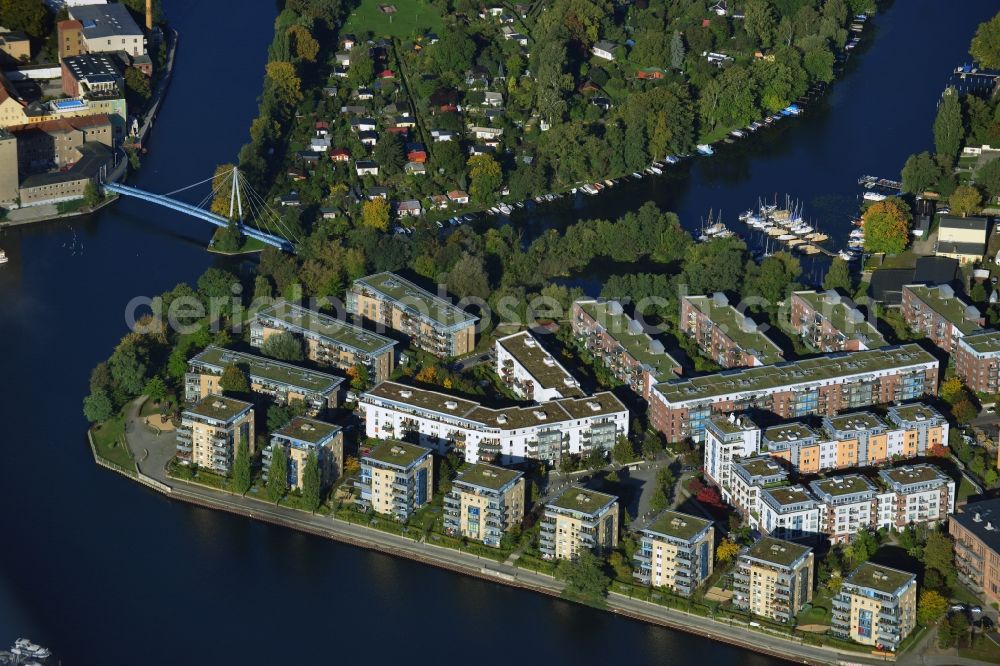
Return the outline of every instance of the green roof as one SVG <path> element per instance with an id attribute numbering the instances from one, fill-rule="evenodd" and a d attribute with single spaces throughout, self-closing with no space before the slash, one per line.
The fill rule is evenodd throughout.
<path id="1" fill-rule="evenodd" d="M 935 357 L 918 345 L 910 344 L 856 352 L 841 352 L 768 366 L 731 370 L 704 376 L 673 380 L 658 384 L 656 388 L 670 404 L 676 404 L 691 401 L 708 400 L 733 393 L 752 394 L 764 391 L 887 370 L 907 368 L 920 364 L 933 364 L 936 368 L 939 364 Z"/>
<path id="2" fill-rule="evenodd" d="M 341 430 L 340 426 L 322 421 L 304 417 L 297 417 L 272 435 L 285 437 L 313 444 L 320 444 L 324 442 L 332 435 Z"/>
<path id="3" fill-rule="evenodd" d="M 905 585 L 916 578 L 915 574 L 871 563 L 866 561 L 856 569 L 846 578 L 845 583 L 875 590 L 884 593 L 891 594 L 896 592 Z"/>
<path id="4" fill-rule="evenodd" d="M 886 428 L 885 422 L 872 412 L 864 412 L 850 413 L 829 417 L 824 421 L 837 431 L 866 431 L 878 428 Z"/>
<path id="5" fill-rule="evenodd" d="M 542 347 L 537 339 L 527 331 L 497 339 L 496 342 L 508 352 L 543 388 L 560 390 L 563 395 L 583 395 L 579 385 L 566 369 L 562 367 L 550 353 Z"/>
<path id="6" fill-rule="evenodd" d="M 734 463 L 738 468 L 742 469 L 748 474 L 753 477 L 768 477 L 778 475 L 788 476 L 786 470 L 775 460 L 768 456 L 761 456 L 750 458 L 740 461 Z"/>
<path id="7" fill-rule="evenodd" d="M 523 476 L 523 472 L 486 464 L 470 464 L 459 471 L 454 483 L 468 484 L 498 492 L 508 484 Z"/>
<path id="8" fill-rule="evenodd" d="M 849 338 L 862 340 L 868 348 L 873 349 L 886 346 L 887 342 L 874 326 L 866 320 L 854 321 L 850 318 L 852 310 L 857 310 L 849 306 L 843 301 L 833 303 L 828 299 L 827 292 L 807 291 L 798 291 L 793 294 L 807 302 L 812 309 L 829 321 L 831 326 Z"/>
<path id="9" fill-rule="evenodd" d="M 788 487 L 765 488 L 761 490 L 761 499 L 768 495 L 774 499 L 776 503 L 782 507 L 807 502 L 815 502 L 814 498 L 801 486 L 786 486 Z"/>
<path id="10" fill-rule="evenodd" d="M 965 336 L 959 342 L 960 345 L 966 345 L 975 352 L 981 354 L 995 354 L 1000 353 L 1000 331 L 992 331 L 992 330 Z"/>
<path id="11" fill-rule="evenodd" d="M 383 296 L 395 305 L 436 324 L 448 327 L 477 322 L 478 318 L 456 306 L 449 301 L 432 293 L 393 273 L 383 272 L 355 280 L 351 290 L 361 287 L 367 288 Z"/>
<path id="12" fill-rule="evenodd" d="M 758 560 L 783 566 L 789 566 L 812 549 L 808 547 L 771 537 L 763 537 L 753 544 L 745 554 Z"/>
<path id="13" fill-rule="evenodd" d="M 756 429 L 756 424 L 747 416 L 739 416 L 731 422 L 728 415 L 719 414 L 715 414 L 710 417 L 711 422 L 722 434 L 733 434 Z"/>
<path id="14" fill-rule="evenodd" d="M 218 395 L 209 395 L 184 411 L 183 415 L 190 414 L 226 423 L 248 409 L 252 409 L 253 405 L 250 403 Z"/>
<path id="15" fill-rule="evenodd" d="M 300 367 L 265 357 L 245 353 L 214 346 L 210 346 L 189 361 L 190 366 L 202 366 L 212 369 L 214 373 L 219 374 L 229 365 L 244 367 L 251 376 L 265 380 L 311 391 L 325 392 L 334 390 L 345 380 L 341 377 Z"/>
<path id="16" fill-rule="evenodd" d="M 753 324 L 752 330 L 744 330 L 743 325 L 748 317 L 729 304 L 723 305 L 714 304 L 712 296 L 686 296 L 686 300 L 715 324 L 723 334 L 729 338 L 744 352 L 753 352 L 763 365 L 768 365 L 779 362 L 783 359 L 781 349 L 765 334 L 756 328 L 757 324 L 751 320 Z"/>
<path id="17" fill-rule="evenodd" d="M 982 325 L 976 320 L 967 318 L 966 311 L 970 305 L 964 302 L 956 294 L 949 297 L 942 297 L 938 286 L 931 287 L 924 285 L 907 285 L 903 288 L 910 291 L 926 305 L 965 334 L 983 329 Z M 983 315 L 977 311 L 977 320 Z"/>
<path id="18" fill-rule="evenodd" d="M 546 506 L 590 515 L 595 514 L 619 499 L 615 496 L 587 489 L 577 486 L 570 486 L 556 499 L 546 504 Z"/>
<path id="19" fill-rule="evenodd" d="M 406 443 L 395 440 L 386 440 L 375 446 L 363 459 L 374 461 L 406 469 L 430 454 L 431 450 L 427 448 Z"/>
<path id="20" fill-rule="evenodd" d="M 256 319 L 271 318 L 282 323 L 283 327 L 310 334 L 366 354 L 377 354 L 391 349 L 397 343 L 391 339 L 363 329 L 351 323 L 281 300 L 257 313 Z"/>
<path id="21" fill-rule="evenodd" d="M 639 363 L 651 367 L 655 382 L 665 377 L 674 375 L 674 368 L 680 368 L 681 364 L 665 351 L 659 352 L 651 351 L 650 347 L 654 340 L 650 335 L 642 331 L 635 332 L 629 325 L 634 320 L 624 314 L 611 314 L 608 308 L 610 303 L 591 300 L 575 302 L 579 307 L 602 326 L 607 333 L 612 337 Z"/>
<path id="22" fill-rule="evenodd" d="M 943 420 L 943 417 L 937 410 L 930 406 L 922 403 L 914 403 L 906 405 L 895 406 L 889 407 L 889 415 L 896 414 L 902 421 L 911 422 L 939 420 Z"/>
<path id="23" fill-rule="evenodd" d="M 650 525 L 642 531 L 656 534 L 688 541 L 695 537 L 707 527 L 712 525 L 712 521 L 687 514 L 669 510 L 664 512 Z"/>
<path id="24" fill-rule="evenodd" d="M 927 464 L 919 464 L 917 465 L 907 465 L 891 469 L 880 471 L 880 476 L 889 481 L 895 483 L 905 486 L 939 480 L 946 481 L 947 479 L 937 467 Z"/>
<path id="25" fill-rule="evenodd" d="M 812 437 L 816 437 L 817 433 L 805 424 L 800 422 L 791 422 L 773 426 L 764 430 L 762 437 L 770 443 L 779 444 L 805 440 Z"/>
<path id="26" fill-rule="evenodd" d="M 865 478 L 856 474 L 850 475 L 833 477 L 814 481 L 810 484 L 814 491 L 819 495 L 827 494 L 833 497 L 838 497 L 858 493 L 875 492 L 875 487 Z"/>

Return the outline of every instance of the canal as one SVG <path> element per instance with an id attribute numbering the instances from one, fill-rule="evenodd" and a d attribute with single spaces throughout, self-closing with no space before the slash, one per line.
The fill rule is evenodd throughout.
<path id="1" fill-rule="evenodd" d="M 772 664 L 776 661 L 704 639 L 628 621 L 615 616 L 246 520 L 169 501 L 95 466 L 86 447 L 81 406 L 90 370 L 125 332 L 124 306 L 133 296 L 157 294 L 221 261 L 203 251 L 211 230 L 199 222 L 135 201 L 121 201 L 90 218 L 10 229 L 0 233 L 0 243 L 12 260 L 0 269 L 0 368 L 4 382 L 0 413 L 0 650 L 25 635 L 53 649 L 64 663 L 277 663 L 367 659 L 375 662 L 463 656 L 484 663 L 690 662 L 695 658 L 731 664 Z M 966 60 L 967 44 L 976 26 L 995 10 L 991 3 L 945 3 L 911 0 L 887 6 L 826 101 L 749 141 L 722 149 L 714 159 L 697 159 L 659 179 L 646 179 L 585 200 L 582 208 L 542 208 L 532 225 L 559 226 L 579 217 L 615 217 L 649 199 L 678 212 L 690 229 L 712 209 L 735 227 L 737 214 L 764 196 L 789 194 L 805 202 L 806 214 L 842 238 L 859 193 L 855 180 L 864 173 L 894 177 L 908 153 L 929 148 L 937 98 L 953 66 Z M 240 3 L 170 0 L 166 11 L 181 37 L 174 82 L 153 132 L 149 155 L 133 184 L 164 193 L 205 177 L 217 164 L 234 159 L 254 112 L 275 11 L 272 0 L 246 0 Z"/>

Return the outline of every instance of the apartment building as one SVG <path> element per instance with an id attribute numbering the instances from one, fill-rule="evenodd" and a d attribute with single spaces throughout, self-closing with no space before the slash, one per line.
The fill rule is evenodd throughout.
<path id="1" fill-rule="evenodd" d="M 738 609 L 778 622 L 789 622 L 812 598 L 812 585 L 814 569 L 814 556 L 811 548 L 771 537 L 763 537 L 740 553 L 733 575 L 733 591 L 732 604 Z"/>
<path id="2" fill-rule="evenodd" d="M 769 456 L 755 456 L 733 462 L 729 485 L 720 487 L 723 499 L 731 504 L 746 517 L 748 521 L 755 527 L 760 524 L 760 511 L 761 493 L 762 489 L 789 486 L 789 474 L 781 465 Z"/>
<path id="3" fill-rule="evenodd" d="M 574 302 L 571 316 L 572 328 L 575 338 L 619 380 L 648 401 L 650 388 L 655 384 L 680 375 L 682 371 L 680 363 L 667 353 L 662 342 L 651 337 L 644 329 L 642 323 L 627 316 L 620 302 L 616 301 L 582 300 Z"/>
<path id="4" fill-rule="evenodd" d="M 618 543 L 619 506 L 617 497 L 576 486 L 570 486 L 556 499 L 545 505 L 540 529 L 539 548 L 544 559 L 575 559 L 584 549 L 601 553 L 616 547 Z"/>
<path id="5" fill-rule="evenodd" d="M 956 373 L 971 390 L 984 393 L 995 393 L 1000 391 L 1000 331 L 989 330 L 971 334 L 960 338 L 952 356 Z"/>
<path id="6" fill-rule="evenodd" d="M 714 528 L 711 521 L 676 511 L 665 511 L 650 525 L 639 532 L 639 546 L 634 555 L 634 577 L 643 584 L 668 589 L 676 594 L 687 597 L 712 574 L 714 555 Z"/>
<path id="7" fill-rule="evenodd" d="M 386 337 L 363 329 L 347 322 L 283 300 L 280 300 L 256 314 L 251 323 L 250 344 L 255 347 L 262 347 L 265 341 L 272 335 L 288 331 L 304 340 L 305 356 L 316 363 L 334 367 L 345 371 L 363 368 L 368 372 L 367 380 L 373 384 L 388 378 L 394 367 L 396 342 Z"/>
<path id="8" fill-rule="evenodd" d="M 832 634 L 836 637 L 871 646 L 884 651 L 894 651 L 916 626 L 917 592 L 916 576 L 911 573 L 870 563 L 863 563 L 843 580 L 839 593 L 832 600 L 833 619 Z"/>
<path id="9" fill-rule="evenodd" d="M 291 401 L 303 401 L 310 416 L 319 416 L 338 405 L 344 378 L 296 366 L 269 358 L 227 349 L 212 345 L 188 361 L 188 371 L 185 376 L 185 399 L 189 402 L 195 402 L 213 394 L 223 394 L 219 383 L 223 373 L 228 366 L 240 367 L 247 376 L 250 388 L 253 392 L 271 397 L 277 404 L 286 404 Z"/>
<path id="10" fill-rule="evenodd" d="M 98 143 L 110 148 L 113 143 L 113 134 L 111 122 L 107 115 L 94 115 L 11 126 L 6 129 L 17 138 L 18 166 L 21 174 L 44 172 L 54 169 L 65 169 L 81 161 L 82 156 L 81 149 L 86 144 Z"/>
<path id="11" fill-rule="evenodd" d="M 712 414 L 761 410 L 789 419 L 813 414 L 832 415 L 845 410 L 916 399 L 925 394 L 937 395 L 939 361 L 916 343 L 865 351 L 837 353 L 770 366 L 745 369 L 705 376 L 673 380 L 655 385 L 650 391 L 650 421 L 672 443 L 689 437 L 701 442 L 705 424 Z"/>
<path id="12" fill-rule="evenodd" d="M 297 417 L 272 435 L 270 443 L 262 452 L 263 475 L 266 480 L 270 473 L 272 458 L 277 446 L 284 449 L 287 462 L 289 488 L 302 491 L 308 456 L 313 452 L 316 456 L 321 484 L 326 487 L 338 479 L 343 471 L 343 431 L 339 426 L 325 422 L 305 417 Z"/>
<path id="13" fill-rule="evenodd" d="M 546 350 L 542 347 L 537 338 L 526 331 L 496 339 L 494 350 L 496 358 L 495 363 L 497 373 L 508 388 L 520 398 L 540 402 L 569 397 L 580 397 L 584 395 L 577 380 Z"/>
<path id="14" fill-rule="evenodd" d="M 365 422 L 366 436 L 374 438 L 401 438 L 410 433 L 418 434 L 420 443 L 443 453 L 455 448 L 470 463 L 499 461 L 510 464 L 530 459 L 555 464 L 566 454 L 586 454 L 595 449 L 610 450 L 620 436 L 627 436 L 629 429 L 629 412 L 612 392 L 602 392 L 590 396 L 563 398 L 531 406 L 521 405 L 502 408 L 488 408 L 475 401 L 392 382 L 383 382 L 359 397 L 358 408 Z"/>
<path id="15" fill-rule="evenodd" d="M 120 94 L 124 89 L 124 80 L 116 60 L 112 55 L 105 53 L 88 53 L 61 59 L 61 79 L 63 93 L 67 96 L 73 98 L 81 97 L 88 93 L 109 94 Z"/>
<path id="16" fill-rule="evenodd" d="M 15 203 L 19 194 L 19 175 L 16 137 L 7 131 L 0 128 L 0 203 Z"/>
<path id="17" fill-rule="evenodd" d="M 983 329 L 985 322 L 983 315 L 976 307 L 967 303 L 957 296 L 950 285 L 931 286 L 910 284 L 902 287 L 901 313 L 905 322 L 916 332 L 924 335 L 945 352 L 951 353 L 956 347 L 960 338 Z"/>
<path id="18" fill-rule="evenodd" d="M 771 426 L 762 432 L 760 443 L 760 451 L 783 461 L 793 470 L 806 473 L 819 471 L 821 453 L 827 453 L 823 444 L 824 436 L 803 422 L 793 421 Z"/>
<path id="19" fill-rule="evenodd" d="M 833 290 L 821 291 L 797 291 L 792 293 L 790 300 L 790 315 L 792 327 L 802 340 L 813 349 L 826 353 L 844 351 L 859 351 L 879 348 L 887 345 L 884 338 L 850 299 Z"/>
<path id="20" fill-rule="evenodd" d="M 474 349 L 477 317 L 454 305 L 447 299 L 436 295 L 393 273 L 384 272 L 355 280 L 347 294 L 347 311 L 407 335 L 414 347 L 427 351 L 439 357 L 454 357 L 471 353 Z"/>
<path id="21" fill-rule="evenodd" d="M 811 539 L 820 535 L 820 505 L 804 486 L 798 485 L 779 487 L 762 487 L 759 493 L 759 520 L 755 526 L 751 515 L 751 524 L 765 534 L 785 539 Z"/>
<path id="22" fill-rule="evenodd" d="M 729 304 L 728 299 L 723 293 L 718 292 L 711 296 L 685 296 L 680 299 L 680 330 L 694 340 L 701 351 L 713 361 L 725 368 L 748 367 L 774 364 L 783 360 L 783 352 L 761 329 L 755 321 Z"/>
<path id="23" fill-rule="evenodd" d="M 932 525 L 944 520 L 954 511 L 955 501 L 955 482 L 937 467 L 929 464 L 916 464 L 879 471 L 879 476 L 887 491 L 892 493 L 891 503 L 886 510 L 887 515 L 892 517 L 892 527 L 900 529 L 912 523 L 926 523 Z"/>
<path id="24" fill-rule="evenodd" d="M 390 440 L 378 444 L 360 458 L 360 474 L 355 486 L 360 490 L 356 501 L 360 507 L 369 508 L 376 513 L 393 517 L 401 521 L 407 521 L 412 513 L 431 500 L 433 492 L 433 460 L 430 449 L 398 441 Z"/>
<path id="25" fill-rule="evenodd" d="M 834 543 L 847 542 L 859 531 L 879 524 L 879 489 L 859 473 L 811 481 L 809 487 L 819 503 L 820 513 L 820 530 Z"/>
<path id="26" fill-rule="evenodd" d="M 444 497 L 444 526 L 448 533 L 484 543 L 489 546 L 498 547 L 504 535 L 513 527 L 520 524 L 524 517 L 526 506 L 525 488 L 526 484 L 522 472 L 484 464 L 472 464 L 462 469 L 453 482 L 451 491 Z"/>
<path id="27" fill-rule="evenodd" d="M 255 426 L 253 404 L 221 396 L 211 395 L 182 411 L 181 427 L 177 429 L 177 457 L 182 464 L 190 464 L 224 475 L 229 475 L 233 460 L 241 442 L 246 442 L 250 453 L 254 453 L 255 439 Z"/>
<path id="28" fill-rule="evenodd" d="M 951 515 L 948 522 L 949 532 L 954 540 L 955 561 L 959 579 L 975 592 L 981 596 L 986 603 L 994 605 L 1000 603 L 1000 498 L 967 504 L 961 513 Z"/>
<path id="29" fill-rule="evenodd" d="M 732 466 L 733 460 L 754 455 L 760 448 L 761 431 L 749 417 L 730 414 L 726 416 L 714 415 L 706 422 L 704 444 L 704 470 L 706 477 L 722 490 L 723 498 L 728 500 L 727 493 L 731 483 Z"/>
<path id="30" fill-rule="evenodd" d="M 115 2 L 103 4 L 69 6 L 69 18 L 79 23 L 79 42 L 81 51 L 90 53 L 123 51 L 134 56 L 146 54 L 146 41 L 143 31 L 134 20 L 128 10 L 123 4 Z M 63 37 L 70 39 L 65 33 Z"/>

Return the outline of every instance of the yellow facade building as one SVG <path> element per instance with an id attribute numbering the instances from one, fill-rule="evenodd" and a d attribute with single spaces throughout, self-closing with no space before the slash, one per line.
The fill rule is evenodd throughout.
<path id="1" fill-rule="evenodd" d="M 811 548 L 771 537 L 764 537 L 742 552 L 739 556 L 733 576 L 733 605 L 738 609 L 778 622 L 789 622 L 812 598 L 812 587 L 814 568 L 814 557 Z"/>
<path id="2" fill-rule="evenodd" d="M 270 445 L 263 452 L 263 464 L 265 480 L 268 477 L 275 447 L 283 447 L 288 461 L 288 479 L 290 489 L 303 490 L 304 473 L 310 453 L 315 453 L 319 472 L 321 485 L 326 486 L 334 482 L 343 472 L 343 431 L 339 426 L 310 418 L 296 417 L 284 427 L 272 434 Z"/>
<path id="3" fill-rule="evenodd" d="M 229 474 L 236 453 L 241 443 L 246 441 L 250 454 L 254 451 L 255 430 L 253 404 L 221 396 L 209 396 L 182 412 L 182 425 L 177 431 L 177 457 L 184 464 L 191 464 L 224 475 Z"/>
<path id="4" fill-rule="evenodd" d="M 475 347 L 475 332 L 477 317 L 466 312 L 443 297 L 434 294 L 395 274 L 384 272 L 355 280 L 347 295 L 347 308 L 349 312 L 407 335 L 411 340 L 414 347 L 427 351 L 439 357 L 461 356 L 472 352 Z"/>
<path id="5" fill-rule="evenodd" d="M 525 509 L 525 483 L 522 472 L 485 464 L 473 464 L 465 467 L 453 482 L 452 489 L 444 498 L 444 525 L 448 533 L 484 543 L 490 546 L 497 547 L 508 530 L 523 520 Z"/>
<path id="6" fill-rule="evenodd" d="M 377 445 L 360 459 L 361 471 L 356 485 L 360 492 L 357 500 L 358 504 L 379 514 L 391 516 L 401 521 L 406 521 L 414 511 L 430 501 L 433 493 L 433 460 L 430 449 L 394 440 L 388 440 Z"/>
<path id="7" fill-rule="evenodd" d="M 618 545 L 619 506 L 617 497 L 572 485 L 556 499 L 545 505 L 539 543 L 540 550 L 544 559 L 575 559 L 584 549 L 601 553 L 612 549 Z"/>
<path id="8" fill-rule="evenodd" d="M 895 651 L 899 644 L 916 627 L 917 589 L 916 576 L 911 573 L 870 563 L 863 563 L 843 581 L 839 594 L 833 598 L 833 635 L 888 651 Z"/>
<path id="9" fill-rule="evenodd" d="M 699 585 L 712 574 L 713 566 L 714 530 L 711 521 L 675 511 L 666 511 L 650 526 L 640 531 L 640 542 L 634 556 L 635 564 L 634 577 L 644 584 L 668 589 L 682 596 L 690 596 Z"/>

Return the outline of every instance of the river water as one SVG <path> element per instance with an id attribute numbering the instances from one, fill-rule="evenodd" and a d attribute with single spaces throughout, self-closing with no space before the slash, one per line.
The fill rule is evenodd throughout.
<path id="1" fill-rule="evenodd" d="M 12 260 L 0 269 L 0 369 L 3 379 L 0 417 L 0 650 L 22 634 L 50 647 L 67 664 L 287 663 L 366 658 L 377 663 L 424 656 L 449 661 L 460 655 L 485 663 L 509 663 L 512 657 L 529 663 L 686 662 L 696 659 L 735 664 L 771 664 L 777 661 L 729 646 L 301 534 L 170 501 L 94 465 L 85 441 L 81 404 L 90 371 L 125 331 L 124 306 L 133 296 L 157 294 L 219 262 L 203 250 L 211 232 L 203 223 L 126 199 L 88 218 L 0 231 L 0 243 Z M 893 177 L 908 153 L 929 148 L 937 97 L 953 65 L 963 62 L 973 29 L 996 9 L 988 2 L 941 3 L 930 0 L 909 0 L 891 5 L 876 21 L 829 97 L 801 117 L 708 159 L 698 159 L 660 179 L 646 179 L 584 201 L 586 208 L 543 207 L 532 225 L 559 226 L 578 217 L 613 217 L 649 199 L 678 212 L 690 229 L 712 208 L 731 221 L 759 197 L 786 192 L 804 201 L 808 215 L 843 238 L 859 193 L 855 181 L 863 172 Z M 209 176 L 216 164 L 233 160 L 253 116 L 276 7 L 270 0 L 221 1 L 171 0 L 165 9 L 182 38 L 173 82 L 152 137 L 150 154 L 132 184 L 164 193 Z"/>

